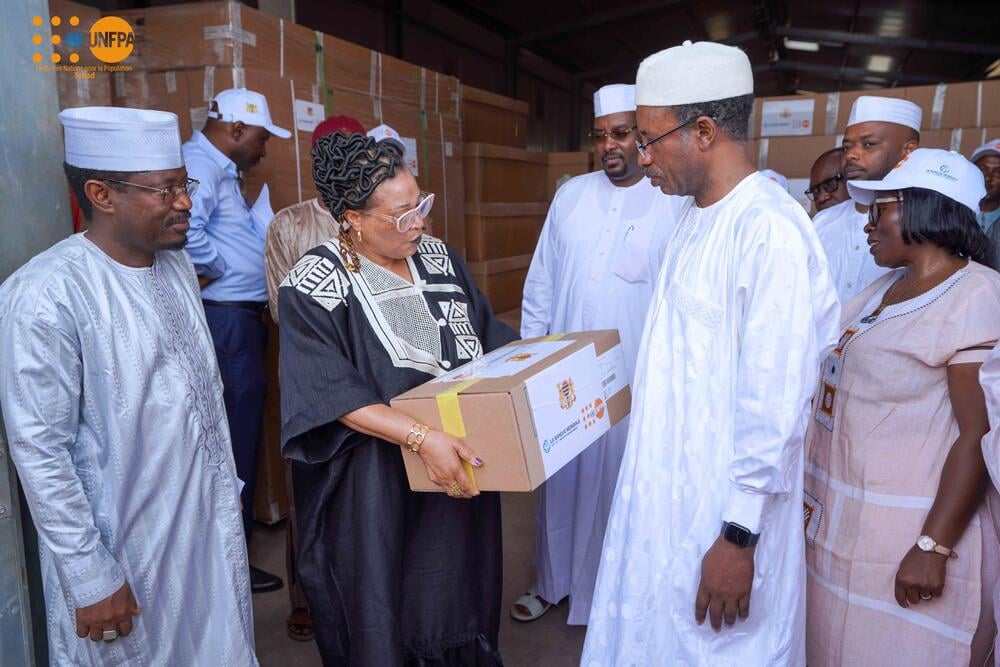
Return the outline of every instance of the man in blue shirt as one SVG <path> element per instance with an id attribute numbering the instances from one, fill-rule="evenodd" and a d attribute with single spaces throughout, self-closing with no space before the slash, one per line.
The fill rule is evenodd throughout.
<path id="1" fill-rule="evenodd" d="M 999 238 L 998 233 L 1000 228 L 994 229 L 998 220 L 1000 220 L 1000 138 L 992 139 L 975 150 L 969 159 L 983 172 L 987 195 L 980 203 L 980 211 L 977 217 L 980 225 L 995 240 Z"/>
<path id="2" fill-rule="evenodd" d="M 266 144 L 271 135 L 284 139 L 290 137 L 290 132 L 272 124 L 265 96 L 245 89 L 223 90 L 212 100 L 204 129 L 183 145 L 183 156 L 189 175 L 201 183 L 193 199 L 187 248 L 199 277 L 207 321 L 212 335 L 224 387 L 224 397 L 238 476 L 246 483 L 242 494 L 244 526 L 248 543 L 251 528 L 258 449 L 266 388 L 263 354 L 267 335 L 264 321 L 267 299 L 264 266 L 264 242 L 271 216 L 269 206 L 250 206 L 242 191 L 242 174 L 253 167 L 266 155 Z M 251 586 L 254 593 L 280 589 L 283 584 L 280 578 L 250 566 Z"/>

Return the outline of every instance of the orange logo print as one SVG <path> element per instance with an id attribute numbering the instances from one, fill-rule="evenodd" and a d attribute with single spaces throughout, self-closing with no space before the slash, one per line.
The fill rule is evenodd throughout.
<path id="1" fill-rule="evenodd" d="M 134 50 L 135 36 L 130 24 L 123 19 L 113 16 L 106 16 L 95 22 L 90 31 L 90 48 L 95 57 L 106 63 L 117 63 L 128 57 Z"/>

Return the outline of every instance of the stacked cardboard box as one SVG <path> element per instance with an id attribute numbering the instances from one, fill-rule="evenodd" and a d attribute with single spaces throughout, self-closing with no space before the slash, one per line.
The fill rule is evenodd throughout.
<path id="1" fill-rule="evenodd" d="M 464 192 L 459 86 L 457 80 L 273 17 L 236 2 L 216 1 L 116 12 L 131 24 L 136 34 L 136 49 L 127 61 L 136 71 L 116 74 L 112 81 L 114 105 L 163 109 L 179 114 L 184 138 L 204 126 L 209 101 L 218 92 L 229 87 L 246 87 L 265 95 L 274 123 L 294 132 L 290 140 L 270 139 L 265 160 L 247 174 L 247 194 L 253 200 L 266 182 L 274 210 L 317 196 L 312 177 L 311 132 L 328 115 L 354 115 L 367 129 L 386 122 L 400 133 L 408 147 L 406 159 L 422 188 L 438 195 L 429 222 L 433 233 L 449 242 L 460 253 L 465 253 Z M 269 383 L 254 511 L 259 520 L 275 522 L 287 513 L 287 493 L 280 451 L 280 421 L 277 361 L 278 336 L 273 330 L 267 352 Z"/>
<path id="2" fill-rule="evenodd" d="M 82 70 L 95 67 L 101 64 L 88 48 L 86 36 L 90 28 L 101 16 L 100 10 L 68 0 L 49 0 L 50 17 L 59 17 L 61 26 L 52 28 L 52 35 L 60 41 L 53 46 L 53 52 L 59 55 L 59 65 L 76 71 L 57 72 L 56 77 L 60 109 L 84 106 L 111 106 L 111 91 L 109 75 L 105 72 L 89 71 L 85 74 Z M 77 56 L 77 62 L 73 63 L 69 55 Z M 67 39 L 71 33 L 77 39 Z M 70 22 L 74 16 L 77 20 Z"/>
<path id="3" fill-rule="evenodd" d="M 208 103 L 214 94 L 228 87 L 246 87 L 265 94 L 275 123 L 294 132 L 293 140 L 269 140 L 267 158 L 247 175 L 248 195 L 253 198 L 265 182 L 269 187 L 272 206 L 275 210 L 315 196 L 310 153 L 312 128 L 328 115 L 353 115 L 368 128 L 384 122 L 396 128 L 412 148 L 406 156 L 423 189 L 437 193 L 437 202 L 429 221 L 433 232 L 464 253 L 462 146 L 459 116 L 459 86 L 457 80 L 276 18 L 233 1 L 196 3 L 118 12 L 136 31 L 136 49 L 128 61 L 137 71 L 114 75 L 114 101 L 115 105 L 167 109 L 181 115 L 184 138 L 204 125 Z"/>
<path id="4" fill-rule="evenodd" d="M 1000 135 L 1000 80 L 983 81 L 809 95 L 761 98 L 756 101 L 751 130 L 753 138 L 748 147 L 751 156 L 761 168 L 770 168 L 790 178 L 790 192 L 808 206 L 802 195 L 814 160 L 823 152 L 841 144 L 852 104 L 861 95 L 872 95 L 908 99 L 922 108 L 921 146 L 953 150 L 968 156 L 973 149 L 991 137 Z"/>
<path id="5" fill-rule="evenodd" d="M 465 141 L 521 148 L 527 148 L 527 123 L 529 107 L 527 103 L 462 84 L 461 89 L 461 111 Z"/>

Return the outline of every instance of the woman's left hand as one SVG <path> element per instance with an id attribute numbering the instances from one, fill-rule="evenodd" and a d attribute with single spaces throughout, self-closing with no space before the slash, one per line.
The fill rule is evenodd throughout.
<path id="1" fill-rule="evenodd" d="M 913 545 L 902 561 L 895 577 L 895 597 L 900 606 L 905 607 L 922 602 L 927 602 L 941 595 L 945 584 L 946 568 L 948 557 L 934 552 L 926 552 Z"/>

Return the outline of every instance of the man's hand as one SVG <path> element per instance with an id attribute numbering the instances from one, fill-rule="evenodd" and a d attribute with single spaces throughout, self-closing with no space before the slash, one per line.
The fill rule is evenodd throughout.
<path id="1" fill-rule="evenodd" d="M 198 275 L 198 281 L 200 289 L 204 290 L 207 286 L 214 282 L 214 279 L 206 277 L 207 276 Z"/>
<path id="2" fill-rule="evenodd" d="M 92 641 L 102 641 L 104 630 L 116 630 L 120 637 L 128 636 L 133 628 L 132 616 L 140 614 L 140 609 L 133 595 L 127 580 L 120 589 L 107 598 L 96 603 L 76 610 L 77 635 L 81 638 L 89 636 Z"/>
<path id="3" fill-rule="evenodd" d="M 704 556 L 702 563 L 701 578 L 696 598 L 695 620 L 699 625 L 703 624 L 707 611 L 713 629 L 717 632 L 721 630 L 723 617 L 727 625 L 734 625 L 738 616 L 744 619 L 749 617 L 749 606 L 754 574 L 754 561 L 755 547 L 740 548 L 720 536 Z"/>

